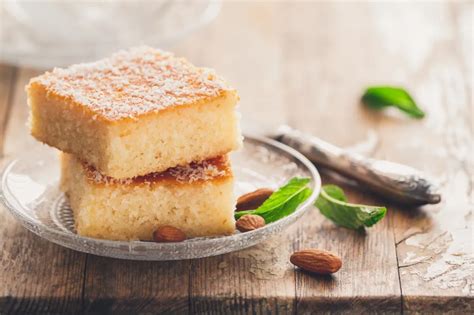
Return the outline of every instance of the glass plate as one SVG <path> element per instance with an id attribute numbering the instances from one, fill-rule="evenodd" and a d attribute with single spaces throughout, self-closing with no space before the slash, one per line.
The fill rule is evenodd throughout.
<path id="1" fill-rule="evenodd" d="M 76 234 L 72 212 L 64 195 L 58 188 L 59 174 L 58 155 L 57 151 L 40 144 L 32 148 L 30 152 L 9 163 L 2 174 L 1 183 L 0 198 L 13 215 L 28 229 L 41 237 L 63 246 L 76 250 L 97 255 L 124 259 L 147 260 L 172 260 L 197 258 L 217 255 L 243 249 L 263 241 L 272 235 L 280 232 L 301 217 L 313 204 L 320 191 L 321 183 L 320 177 L 314 165 L 298 152 L 276 141 L 257 137 L 245 137 L 243 149 L 232 154 L 233 169 L 236 177 L 235 194 L 239 195 L 263 187 L 276 188 L 295 176 L 311 177 L 312 194 L 292 215 L 253 231 L 244 233 L 237 232 L 230 236 L 194 238 L 178 243 L 159 243 L 140 241 L 111 241 L 84 237 Z"/>

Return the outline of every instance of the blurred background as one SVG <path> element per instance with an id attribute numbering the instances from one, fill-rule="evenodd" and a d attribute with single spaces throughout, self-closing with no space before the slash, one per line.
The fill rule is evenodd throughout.
<path id="1" fill-rule="evenodd" d="M 411 2 L 387 1 L 156 1 L 93 1 L 1 0 L 0 61 L 16 74 L 14 78 L 27 77 L 53 67 L 94 60 L 110 55 L 114 51 L 136 45 L 144 44 L 172 51 L 198 65 L 214 68 L 239 90 L 244 122 L 251 119 L 269 127 L 287 123 L 342 146 L 349 146 L 377 134 L 378 155 L 423 169 L 445 170 L 448 145 L 462 161 L 473 151 L 469 141 L 472 130 L 472 73 L 473 4 L 468 1 L 415 1 Z M 423 120 L 411 119 L 395 111 L 373 112 L 360 105 L 360 97 L 367 86 L 388 84 L 405 87 L 413 95 L 427 115 Z"/>
<path id="2" fill-rule="evenodd" d="M 18 92 L 14 97 L 24 104 L 21 85 L 31 77 L 53 67 L 95 60 L 109 55 L 115 51 L 137 45 L 144 44 L 172 51 L 200 66 L 212 67 L 238 89 L 241 97 L 240 107 L 244 125 L 257 123 L 269 129 L 284 122 L 341 146 L 350 146 L 368 142 L 365 153 L 407 164 L 440 175 L 445 174 L 449 151 L 462 161 L 469 161 L 468 156 L 472 153 L 472 73 L 473 3 L 468 1 L 176 1 L 163 0 L 115 1 L 95 1 L 1 0 L 0 61 L 15 76 Z M 360 105 L 360 97 L 366 87 L 372 85 L 394 85 L 407 88 L 427 115 L 423 120 L 412 119 L 394 109 L 376 113 Z"/>
<path id="3" fill-rule="evenodd" d="M 72 1 L 44 0 L 40 1 L 24 0 L 10 1 L 3 1 L 1 38 L 3 45 L 2 57 L 3 61 L 14 64 L 49 68 L 55 66 L 65 66 L 72 63 L 91 61 L 110 54 L 119 49 L 144 43 L 161 47 L 169 46 L 181 40 L 184 36 L 215 19 L 219 12 L 222 4 L 218 1 L 172 1 L 168 0 L 108 1 Z"/>

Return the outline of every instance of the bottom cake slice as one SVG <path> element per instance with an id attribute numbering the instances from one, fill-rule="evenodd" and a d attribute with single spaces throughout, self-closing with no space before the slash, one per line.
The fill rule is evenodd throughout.
<path id="1" fill-rule="evenodd" d="M 73 156 L 63 153 L 61 158 L 62 166 L 61 187 L 68 197 L 74 214 L 77 233 L 84 236 L 113 240 L 151 240 L 153 231 L 160 226 L 169 225 L 180 229 L 189 237 L 233 234 L 235 228 L 234 213 L 235 199 L 233 195 L 233 176 L 227 156 L 222 156 L 204 161 L 191 163 L 187 166 L 171 168 L 161 173 L 154 173 L 130 179 L 120 180 L 105 176 Z"/>

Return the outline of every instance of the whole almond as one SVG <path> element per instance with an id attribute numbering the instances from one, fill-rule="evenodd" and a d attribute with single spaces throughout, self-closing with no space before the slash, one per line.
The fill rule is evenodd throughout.
<path id="1" fill-rule="evenodd" d="M 257 215 L 248 214 L 239 218 L 236 222 L 236 228 L 241 232 L 245 232 L 254 230 L 262 227 L 265 226 L 265 221 L 262 217 Z"/>
<path id="2" fill-rule="evenodd" d="M 328 251 L 316 249 L 305 249 L 296 252 L 291 255 L 290 259 L 291 263 L 304 270 L 320 274 L 329 274 L 337 272 L 341 268 L 342 264 L 340 257 Z"/>
<path id="3" fill-rule="evenodd" d="M 184 232 L 183 232 L 179 229 L 172 226 L 161 226 L 153 232 L 153 240 L 156 242 L 180 242 L 186 240 L 186 236 Z"/>
<path id="4" fill-rule="evenodd" d="M 245 194 L 241 196 L 237 199 L 236 211 L 251 210 L 258 208 L 266 199 L 268 199 L 273 192 L 273 190 L 268 188 L 262 188 L 246 194 Z"/>

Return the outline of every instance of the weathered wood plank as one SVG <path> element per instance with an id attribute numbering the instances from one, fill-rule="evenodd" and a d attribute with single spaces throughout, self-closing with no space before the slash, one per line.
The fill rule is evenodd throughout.
<path id="1" fill-rule="evenodd" d="M 383 64 L 381 57 L 377 58 L 375 48 L 376 39 L 371 23 L 368 4 L 337 4 L 302 2 L 288 8 L 284 14 L 291 23 L 285 24 L 283 51 L 283 76 L 288 83 L 284 96 L 285 104 L 292 108 L 289 118 L 289 123 L 341 146 L 352 145 L 365 138 L 369 129 L 376 129 L 378 125 L 377 119 L 371 116 L 357 103 L 366 83 L 373 78 L 373 72 L 368 71 L 370 64 Z M 362 233 L 337 227 L 322 216 L 317 210 L 313 211 L 299 224 L 295 249 L 316 247 L 333 251 L 342 257 L 343 268 L 332 277 L 320 277 L 299 271 L 296 272 L 297 286 L 297 302 L 296 307 L 298 314 L 310 314 L 315 312 L 364 313 L 379 311 L 398 314 L 401 310 L 401 296 L 392 219 L 393 215 L 390 208 L 388 215 L 382 222 Z M 383 200 L 375 198 L 362 187 L 354 187 L 339 181 L 351 201 L 366 204 L 384 204 Z M 336 179 L 325 176 L 322 184 L 333 183 Z M 367 43 L 368 47 L 361 47 L 360 42 Z"/>
<path id="2" fill-rule="evenodd" d="M 82 289 L 85 264 L 85 255 L 53 244 L 34 235 L 23 228 L 4 208 L 0 206 L 0 314 L 31 314 L 36 313 L 49 314 L 66 313 L 73 314 L 82 312 Z M 27 109 L 24 89 L 24 85 L 35 72 L 27 70 L 21 70 L 16 81 L 13 92 L 10 120 L 6 132 L 5 155 L 9 158 L 22 151 L 30 141 L 27 128 L 25 124 L 27 117 Z"/>
<path id="3" fill-rule="evenodd" d="M 93 314 L 188 314 L 189 300 L 188 302 L 190 261 L 151 262 L 120 260 L 89 255 L 87 262 L 87 268 L 84 291 L 85 312 Z"/>
<path id="4" fill-rule="evenodd" d="M 339 272 L 332 276 L 317 276 L 298 270 L 296 274 L 297 284 L 297 301 L 296 308 L 298 314 L 311 314 L 315 312 L 348 313 L 367 313 L 379 310 L 388 313 L 401 313 L 401 297 L 394 241 L 392 216 L 391 211 L 384 220 L 365 232 L 348 230 L 336 226 L 327 220 L 315 209 L 299 224 L 295 249 L 312 248 L 322 248 L 336 253 L 342 258 L 343 266 Z M 364 191 L 354 187 L 332 177 L 325 175 L 323 179 L 325 183 L 334 183 L 343 188 L 352 202 L 367 204 L 384 204 L 383 200 L 379 199 Z"/>
<path id="5" fill-rule="evenodd" d="M 474 305 L 473 293 L 474 255 L 472 232 L 472 173 L 472 121 L 472 86 L 469 82 L 471 77 L 466 72 L 469 68 L 461 61 L 461 39 L 472 41 L 472 28 L 464 28 L 464 32 L 457 33 L 453 14 L 448 3 L 418 3 L 410 7 L 410 13 L 406 12 L 404 7 L 397 5 L 375 6 L 373 10 L 374 25 L 383 36 L 378 42 L 381 47 L 391 47 L 392 56 L 387 55 L 384 59 L 387 65 L 396 68 L 397 80 L 411 90 L 428 115 L 422 120 L 409 120 L 398 114 L 376 115 L 379 122 L 377 130 L 382 140 L 376 155 L 413 166 L 433 175 L 441 181 L 444 200 L 442 204 L 415 209 L 390 205 L 394 215 L 394 226 L 399 262 L 404 311 L 408 313 L 417 312 L 472 312 Z M 452 5 L 457 8 L 461 2 Z M 393 42 L 400 43 L 396 48 Z"/>
<path id="6" fill-rule="evenodd" d="M 287 109 L 282 102 L 279 86 L 281 74 L 278 67 L 281 63 L 278 39 L 279 35 L 280 21 L 276 20 L 278 10 L 284 7 L 280 4 L 260 2 L 231 2 L 226 4 L 217 20 L 210 26 L 174 49 L 199 64 L 213 67 L 238 89 L 241 98 L 240 107 L 243 117 L 265 121 L 270 114 L 273 119 L 283 121 Z M 281 236 L 250 249 L 236 253 L 193 261 L 192 267 L 190 292 L 191 312 L 199 314 L 261 314 L 276 313 L 287 314 L 294 313 L 295 283 L 293 268 L 289 262 L 292 247 L 291 240 L 296 236 L 293 228 Z"/>
<path id="7" fill-rule="evenodd" d="M 463 30 L 455 33 L 447 3 L 417 3 L 408 10 L 401 4 L 385 4 L 357 5 L 344 7 L 301 4 L 308 7 L 295 13 L 299 19 L 296 30 L 288 29 L 293 43 L 303 43 L 289 51 L 297 57 L 284 57 L 289 63 L 293 62 L 293 84 L 305 86 L 305 104 L 302 108 L 308 116 L 315 117 L 313 121 L 300 119 L 298 110 L 293 111 L 293 120 L 314 133 L 339 144 L 348 144 L 361 135 L 361 129 L 371 128 L 377 131 L 381 140 L 375 156 L 411 165 L 444 179 L 445 204 L 420 210 L 397 207 L 388 203 L 391 214 L 388 218 L 397 239 L 404 308 L 406 312 L 429 311 L 469 311 L 472 307 L 473 250 L 472 245 L 472 180 L 468 174 L 473 162 L 468 157 L 472 150 L 472 105 L 471 89 L 472 65 L 461 65 L 458 55 L 469 56 L 472 63 L 472 54 L 461 52 L 472 47 L 472 27 L 461 26 Z M 382 114 L 361 110 L 355 102 L 366 84 L 392 83 L 408 87 L 428 112 L 428 116 L 422 121 L 411 120 L 393 111 Z M 324 22 L 325 28 L 308 36 L 303 34 L 309 18 Z M 316 57 L 311 63 L 305 62 L 310 55 L 324 57 L 319 62 Z M 337 122 L 336 128 L 327 128 L 327 121 Z M 456 9 L 467 16 L 473 11 Z M 289 95 L 289 101 L 298 97 L 295 93 Z M 464 24 L 473 22 L 464 15 Z M 457 43 L 462 37 L 467 43 Z M 311 82 L 315 88 L 311 89 L 307 82 Z M 412 234 L 412 239 L 402 240 Z M 337 20 L 337 26 L 331 23 Z"/>
<path id="8" fill-rule="evenodd" d="M 191 277 L 192 282 L 190 291 L 191 313 L 196 314 L 265 314 L 269 313 L 288 314 L 294 314 L 295 288 L 293 268 L 289 263 L 289 257 L 291 253 L 290 241 L 295 235 L 295 229 L 291 228 L 281 236 L 262 243 L 249 249 L 235 253 L 202 259 L 194 261 Z"/>
<path id="9" fill-rule="evenodd" d="M 423 142 L 411 140 L 399 149 L 412 148 L 416 146 L 416 150 L 407 150 L 404 157 L 436 176 L 440 181 L 444 199 L 442 203 L 434 207 L 425 207 L 411 212 L 403 211 L 397 216 L 396 227 L 397 248 L 400 260 L 400 271 L 405 310 L 410 313 L 431 311 L 435 312 L 448 311 L 452 313 L 470 313 L 474 311 L 474 245 L 472 212 L 474 208 L 473 195 L 473 136 L 472 132 L 473 120 L 472 105 L 472 18 L 474 10 L 472 4 L 459 2 L 451 4 L 444 4 L 441 15 L 442 27 L 445 31 L 445 37 L 435 37 L 426 58 L 426 63 L 414 82 L 416 89 L 422 91 L 422 96 L 429 99 L 428 117 L 424 122 L 422 128 L 408 128 L 404 130 L 386 130 L 387 134 L 398 133 L 401 137 L 416 134 Z"/>
<path id="10" fill-rule="evenodd" d="M 0 64 L 0 158 L 3 154 L 3 146 L 5 139 L 5 135 L 8 118 L 10 111 L 11 99 L 15 74 L 16 70 L 14 67 Z"/>

